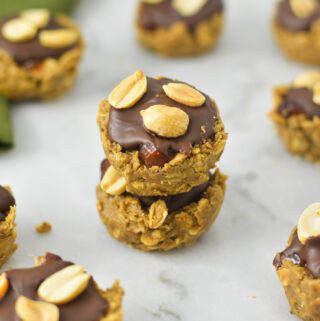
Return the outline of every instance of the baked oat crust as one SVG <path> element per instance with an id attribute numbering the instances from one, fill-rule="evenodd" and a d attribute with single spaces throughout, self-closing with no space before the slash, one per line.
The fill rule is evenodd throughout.
<path id="1" fill-rule="evenodd" d="M 209 180 L 209 170 L 214 167 L 223 152 L 228 134 L 224 130 L 224 125 L 220 119 L 217 120 L 214 128 L 215 134 L 214 141 L 209 139 L 193 147 L 189 155 L 177 154 L 176 157 L 162 167 L 155 166 L 148 168 L 139 161 L 139 151 L 129 151 L 123 152 L 122 147 L 118 144 L 109 140 L 107 131 L 109 118 L 109 113 L 111 107 L 107 99 L 103 99 L 100 104 L 97 120 L 100 130 L 101 140 L 106 156 L 109 161 L 121 175 L 125 177 L 127 182 L 127 192 L 141 196 L 163 196 L 187 192 L 194 187 L 202 184 Z"/>
<path id="2" fill-rule="evenodd" d="M 194 202 L 183 208 L 168 214 L 162 225 L 155 228 L 150 228 L 150 221 L 147 210 L 143 209 L 138 199 L 128 195 L 111 196 L 106 193 L 98 186 L 96 190 L 98 201 L 97 206 L 101 219 L 108 229 L 111 236 L 123 243 L 127 244 L 131 247 L 146 251 L 151 251 L 162 250 L 166 251 L 183 246 L 189 246 L 195 243 L 198 238 L 207 232 L 219 213 L 224 198 L 225 190 L 225 182 L 227 177 L 216 170 L 214 178 L 204 194 L 201 200 Z"/>
<path id="3" fill-rule="evenodd" d="M 320 118 L 315 116 L 313 119 L 309 119 L 306 115 L 302 114 L 290 116 L 288 119 L 279 114 L 278 109 L 284 100 L 284 97 L 289 90 L 289 86 L 282 86 L 280 87 L 274 88 L 273 95 L 273 108 L 269 115 L 269 117 L 273 122 L 279 135 L 288 151 L 294 155 L 303 157 L 312 162 L 320 163 Z"/>
<path id="4" fill-rule="evenodd" d="M 0 94 L 11 100 L 24 100 L 35 99 L 46 100 L 59 97 L 71 88 L 75 80 L 77 72 L 77 67 L 82 56 L 84 48 L 84 41 L 80 35 L 79 44 L 76 47 L 68 51 L 58 58 L 48 58 L 38 65 L 33 68 L 29 69 L 20 66 L 4 51 L 0 48 Z M 80 30 L 71 19 L 64 15 L 58 15 L 57 20 L 67 27 L 72 27 L 77 29 L 80 34 Z"/>
<path id="5" fill-rule="evenodd" d="M 0 267 L 8 260 L 18 247 L 16 243 L 15 244 L 16 236 L 15 224 L 16 210 L 16 206 L 12 206 L 9 213 L 6 217 L 4 221 L 0 222 Z M 9 190 L 7 187 L 6 188 Z"/>
<path id="6" fill-rule="evenodd" d="M 295 314 L 305 321 L 320 321 L 320 279 L 314 279 L 309 271 L 302 267 L 293 263 L 289 260 L 285 259 L 277 270 L 277 273 L 281 283 L 284 288 L 286 296 L 290 305 L 291 313 Z M 296 230 L 295 227 L 288 241 L 288 245 L 291 244 L 292 237 Z"/>
<path id="7" fill-rule="evenodd" d="M 191 32 L 186 24 L 182 22 L 178 22 L 174 24 L 169 28 L 159 28 L 155 30 L 147 30 L 143 28 L 137 23 L 136 26 L 137 35 L 139 42 L 147 48 L 155 51 L 164 56 L 189 56 L 201 54 L 207 51 L 216 45 L 220 37 L 224 21 L 223 13 L 216 13 L 212 15 L 211 19 L 205 21 L 199 22 L 195 30 Z"/>
<path id="8" fill-rule="evenodd" d="M 304 31 L 294 32 L 286 29 L 279 25 L 275 18 L 272 23 L 274 37 L 278 45 L 289 58 L 299 62 L 318 65 L 320 64 L 320 19 L 316 20 L 312 25 L 310 31 Z"/>

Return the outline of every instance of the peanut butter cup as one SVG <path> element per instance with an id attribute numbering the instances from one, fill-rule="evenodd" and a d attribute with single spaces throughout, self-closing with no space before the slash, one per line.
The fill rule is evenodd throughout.
<path id="1" fill-rule="evenodd" d="M 274 123 L 277 131 L 280 137 L 283 141 L 287 149 L 293 154 L 297 156 L 301 156 L 311 161 L 316 162 L 320 162 L 320 76 L 320 72 L 316 71 L 308 71 L 295 78 L 291 85 L 278 87 L 274 89 L 273 98 L 273 108 L 269 116 Z"/>
<path id="2" fill-rule="evenodd" d="M 51 15 L 47 9 L 30 9 L 6 18 L 0 21 L 0 93 L 6 97 L 14 100 L 31 99 L 47 99 L 54 98 L 61 95 L 71 87 L 75 79 L 77 67 L 83 51 L 84 45 L 79 28 L 69 18 L 64 15 Z"/>
<path id="3" fill-rule="evenodd" d="M 18 245 L 15 242 L 16 238 L 15 221 L 16 213 L 15 200 L 9 187 L 0 185 L 0 268 L 4 264 L 15 251 Z"/>
<path id="4" fill-rule="evenodd" d="M 273 262 L 280 280 L 283 286 L 290 305 L 291 311 L 305 321 L 315 321 L 320 320 L 320 305 L 319 301 L 320 285 L 320 232 L 319 228 L 320 224 L 320 203 L 314 203 L 305 209 L 300 218 L 297 226 L 293 231 L 289 239 L 287 248 L 283 251 L 277 254 Z"/>
<path id="5" fill-rule="evenodd" d="M 319 38 L 320 34 L 320 0 L 281 0 L 277 6 L 275 16 L 273 20 L 273 29 L 275 38 L 279 46 L 289 58 L 305 63 L 320 64 L 320 42 Z"/>
<path id="6" fill-rule="evenodd" d="M 170 56 L 186 56 L 199 54 L 213 47 L 218 41 L 221 31 L 223 23 L 223 5 L 222 0 L 161 0 L 157 1 L 141 0 L 138 9 L 136 26 L 139 41 L 148 48 L 156 51 L 163 55 Z"/>
<path id="7" fill-rule="evenodd" d="M 119 194 L 115 193 L 106 192 L 100 184 L 96 190 L 98 201 L 97 207 L 102 221 L 106 226 L 111 236 L 121 242 L 127 244 L 131 247 L 146 251 L 166 251 L 184 246 L 189 246 L 193 244 L 206 232 L 207 232 L 217 217 L 224 198 L 226 177 L 217 170 L 210 177 L 209 181 L 199 186 L 195 187 L 188 192 L 182 194 L 170 195 L 163 197 L 144 197 L 124 192 Z M 115 181 L 113 185 L 118 185 Z M 113 188 L 113 192 L 117 189 Z"/>
<path id="8" fill-rule="evenodd" d="M 116 171 L 124 177 L 127 192 L 141 196 L 164 196 L 184 193 L 199 185 L 206 183 L 209 179 L 209 170 L 213 168 L 223 152 L 227 137 L 217 106 L 209 96 L 182 82 L 165 78 L 151 78 L 144 76 L 140 70 L 118 85 L 110 95 L 108 99 L 104 99 L 100 104 L 98 119 L 103 147 L 109 161 Z"/>
<path id="9" fill-rule="evenodd" d="M 117 281 L 110 289 L 104 291 L 99 289 L 91 275 L 85 272 L 81 266 L 62 260 L 59 256 L 49 253 L 44 256 L 36 258 L 36 267 L 26 269 L 10 270 L 1 274 L 0 279 L 1 300 L 0 301 L 0 320 L 13 321 L 20 319 L 26 320 L 79 321 L 121 321 L 122 317 L 121 304 L 123 292 Z M 38 318 L 42 315 L 47 317 L 44 319 Z"/>

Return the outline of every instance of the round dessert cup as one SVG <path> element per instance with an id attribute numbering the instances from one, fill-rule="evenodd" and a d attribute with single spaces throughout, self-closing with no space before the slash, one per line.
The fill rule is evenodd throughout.
<path id="1" fill-rule="evenodd" d="M 96 190 L 98 201 L 97 206 L 101 219 L 108 229 L 111 236 L 121 242 L 127 244 L 131 247 L 146 251 L 155 251 L 157 250 L 166 251 L 183 246 L 189 246 L 195 243 L 198 238 L 207 232 L 219 213 L 224 198 L 225 190 L 225 182 L 227 177 L 216 170 L 214 176 L 211 180 L 209 186 L 204 193 L 199 201 L 195 202 L 175 211 L 167 213 L 165 217 L 153 216 L 146 208 L 142 206 L 138 198 L 125 194 L 112 196 L 104 192 L 99 185 Z M 157 211 L 157 204 L 154 213 L 163 213 L 161 210 Z"/>
<path id="2" fill-rule="evenodd" d="M 295 32 L 288 30 L 284 28 L 274 19 L 272 24 L 273 26 L 273 33 L 275 38 L 278 45 L 289 58 L 296 61 L 304 63 L 311 64 L 320 65 L 320 19 L 316 20 L 311 26 L 311 30 L 307 31 L 303 31 Z"/>
<path id="3" fill-rule="evenodd" d="M 156 196 L 177 194 L 187 192 L 196 186 L 203 184 L 209 180 L 209 170 L 214 167 L 223 152 L 226 143 L 227 135 L 224 130 L 224 126 L 219 116 L 215 123 L 214 132 L 214 139 L 208 139 L 193 147 L 188 155 L 178 153 L 170 162 L 166 163 L 163 167 L 155 166 L 148 168 L 140 162 L 138 150 L 124 152 L 122 148 L 117 142 L 111 142 L 108 137 L 108 125 L 110 109 L 111 107 L 107 99 L 103 99 L 100 104 L 97 122 L 100 128 L 101 139 L 104 150 L 107 157 L 110 162 L 121 175 L 125 177 L 127 185 L 127 191 L 140 196 Z"/>
<path id="4" fill-rule="evenodd" d="M 320 119 L 316 116 L 310 119 L 304 114 L 293 115 L 288 118 L 283 117 L 277 110 L 284 100 L 285 95 L 288 93 L 289 87 L 285 86 L 274 88 L 273 99 L 273 108 L 269 115 L 275 126 L 277 131 L 285 146 L 293 155 L 303 157 L 310 161 L 320 163 Z"/>
<path id="5" fill-rule="evenodd" d="M 137 37 L 141 44 L 147 48 L 157 52 L 164 56 L 171 56 L 175 57 L 192 56 L 206 52 L 217 44 L 220 37 L 223 26 L 224 19 L 223 13 L 219 12 L 212 15 L 211 19 L 199 22 L 192 32 L 184 22 L 177 22 L 168 28 L 158 28 L 154 30 L 148 30 L 142 27 L 138 24 L 136 24 Z"/>
<path id="6" fill-rule="evenodd" d="M 46 100 L 56 98 L 62 95 L 70 89 L 74 83 L 77 73 L 77 67 L 82 56 L 84 48 L 84 42 L 81 36 L 79 29 L 71 19 L 64 15 L 55 15 L 55 19 L 65 27 L 70 27 L 75 28 L 79 31 L 80 38 L 77 46 L 67 51 L 58 58 L 47 58 L 43 61 L 30 68 L 26 68 L 17 64 L 15 60 L 10 57 L 4 50 L 0 49 L 0 94 L 9 99 L 14 100 L 26 100 L 35 99 Z"/>
<path id="7" fill-rule="evenodd" d="M 281 283 L 284 288 L 286 296 L 290 305 L 291 313 L 295 314 L 305 321 L 313 321 L 320 320 L 320 303 L 319 299 L 320 293 L 320 279 L 314 279 L 310 272 L 306 269 L 300 266 L 295 264 L 289 260 L 285 259 L 280 267 L 276 270 Z M 289 239 L 288 244 L 291 244 L 292 237 L 296 230 L 295 227 Z"/>

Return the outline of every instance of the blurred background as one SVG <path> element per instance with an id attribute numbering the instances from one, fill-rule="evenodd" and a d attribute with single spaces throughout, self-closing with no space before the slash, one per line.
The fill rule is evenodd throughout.
<path id="1" fill-rule="evenodd" d="M 204 320 L 286 321 L 298 319 L 289 313 L 289 307 L 272 265 L 274 254 L 285 247 L 289 235 L 303 209 L 312 202 L 319 200 L 319 169 L 306 162 L 296 160 L 286 152 L 266 116 L 271 107 L 271 87 L 287 82 L 308 67 L 285 60 L 273 41 L 270 25 L 276 0 L 225 0 L 225 27 L 218 48 L 203 56 L 185 59 L 165 59 L 142 49 L 135 39 L 134 19 L 137 2 L 133 0 L 88 0 L 76 1 L 58 0 L 44 1 L 12 0 L 0 0 L 0 15 L 31 5 L 43 7 L 45 3 L 55 11 L 72 9 L 72 16 L 81 27 L 87 42 L 87 48 L 74 89 L 60 99 L 48 102 L 32 102 L 13 104 L 12 111 L 15 140 L 14 149 L 0 155 L 0 184 L 10 185 L 15 193 L 18 209 L 17 224 L 19 249 L 4 268 L 31 266 L 32 260 L 28 255 L 51 251 L 84 265 L 95 277 L 101 286 L 109 286 L 118 277 L 126 292 L 124 300 L 124 321 L 187 321 Z M 150 76 L 162 75 L 180 79 L 194 85 L 216 100 L 227 129 L 230 135 L 225 153 L 218 165 L 229 177 L 225 202 L 216 222 L 208 233 L 193 247 L 165 253 L 141 253 L 111 239 L 100 220 L 96 209 L 95 187 L 99 180 L 99 165 L 104 156 L 100 143 L 96 117 L 99 101 L 106 96 L 119 81 L 139 68 Z M 38 235 L 33 227 L 44 220 L 51 222 L 54 229 L 49 235 Z"/>

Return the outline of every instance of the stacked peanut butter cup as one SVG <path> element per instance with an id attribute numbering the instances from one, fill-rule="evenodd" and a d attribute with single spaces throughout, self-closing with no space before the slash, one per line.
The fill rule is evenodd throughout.
<path id="1" fill-rule="evenodd" d="M 97 188 L 98 208 L 102 220 L 113 237 L 122 242 L 145 251 L 160 250 L 168 250 L 186 245 L 191 245 L 208 230 L 218 214 L 224 198 L 226 177 L 215 166 L 224 150 L 227 137 L 215 102 L 209 97 L 186 83 L 162 77 L 148 78 L 139 70 L 124 80 L 113 90 L 108 98 L 101 101 L 98 114 L 98 120 L 103 148 L 107 158 L 101 165 L 101 181 Z"/>

